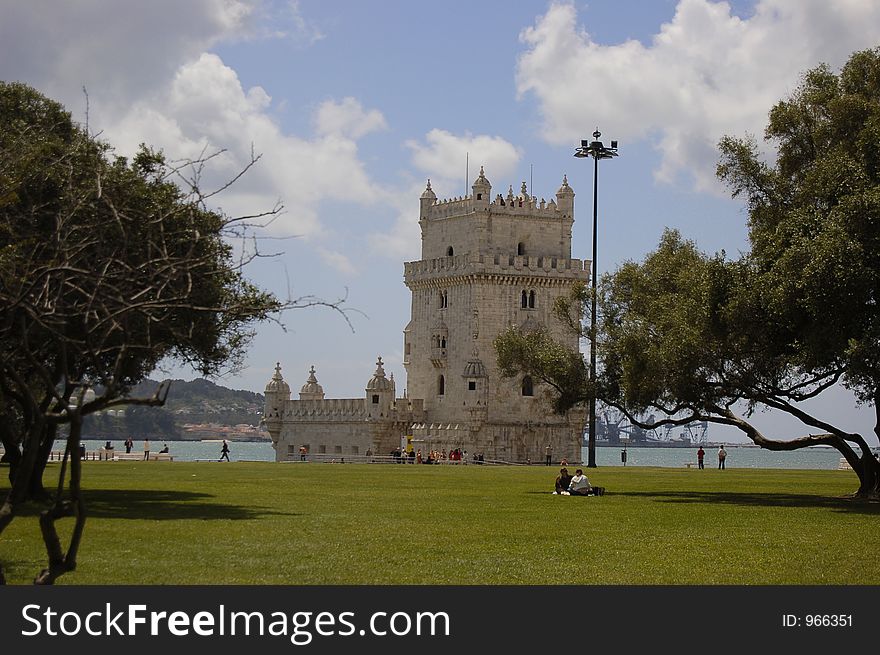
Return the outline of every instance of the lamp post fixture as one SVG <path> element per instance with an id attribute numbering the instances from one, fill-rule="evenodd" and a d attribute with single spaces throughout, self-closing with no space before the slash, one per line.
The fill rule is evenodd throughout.
<path id="1" fill-rule="evenodd" d="M 610 147 L 606 147 L 599 139 L 601 135 L 597 127 L 593 134 L 593 141 L 582 140 L 580 147 L 576 149 L 574 156 L 578 158 L 585 158 L 592 157 L 594 161 L 594 178 L 592 242 L 591 301 L 590 332 L 590 381 L 591 385 L 589 419 L 588 444 L 588 458 L 587 467 L 596 468 L 596 397 L 595 386 L 596 382 L 597 306 L 597 262 L 596 258 L 597 244 L 597 204 L 598 160 L 603 159 L 609 159 L 618 156 L 618 143 L 615 139 L 610 142 Z"/>

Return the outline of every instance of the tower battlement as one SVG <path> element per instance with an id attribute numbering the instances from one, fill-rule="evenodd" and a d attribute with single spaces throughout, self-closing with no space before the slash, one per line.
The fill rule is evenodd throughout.
<path id="1" fill-rule="evenodd" d="M 468 253 L 460 256 L 450 256 L 404 263 L 404 275 L 407 285 L 434 279 L 478 274 L 483 275 L 540 275 L 544 277 L 549 275 L 569 281 L 589 279 L 590 260 L 568 259 L 544 256 L 512 255 Z"/>
<path id="2" fill-rule="evenodd" d="M 497 214 L 509 214 L 519 216 L 533 216 L 537 218 L 554 219 L 561 220 L 569 216 L 560 210 L 556 201 L 552 199 L 548 202 L 543 198 L 539 201 L 536 196 L 521 195 L 514 197 L 511 191 L 506 199 L 499 193 L 493 201 L 487 203 L 475 202 L 475 197 L 471 195 L 449 199 L 437 200 L 427 208 L 423 218 L 427 220 L 440 220 L 451 217 L 463 216 L 487 210 Z"/>

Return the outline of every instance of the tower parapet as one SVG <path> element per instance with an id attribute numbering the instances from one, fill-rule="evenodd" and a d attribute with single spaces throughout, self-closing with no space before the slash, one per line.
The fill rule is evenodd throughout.
<path id="1" fill-rule="evenodd" d="M 555 197 L 548 202 L 531 194 L 524 181 L 521 185 L 519 193 L 515 195 L 511 184 L 505 197 L 499 194 L 491 198 L 492 187 L 482 168 L 472 187 L 472 195 L 439 200 L 429 184 L 420 199 L 420 223 L 422 235 L 422 259 L 426 260 L 444 256 L 456 256 L 470 253 L 508 255 L 529 255 L 562 258 L 571 258 L 571 230 L 573 222 L 574 192 L 565 177 Z"/>
<path id="2" fill-rule="evenodd" d="M 407 284 L 422 282 L 438 277 L 466 276 L 471 275 L 528 275 L 532 273 L 543 275 L 553 273 L 557 278 L 570 280 L 587 279 L 589 275 L 590 260 L 566 259 L 554 257 L 509 255 L 469 253 L 461 256 L 443 257 L 404 263 L 404 277 Z"/>

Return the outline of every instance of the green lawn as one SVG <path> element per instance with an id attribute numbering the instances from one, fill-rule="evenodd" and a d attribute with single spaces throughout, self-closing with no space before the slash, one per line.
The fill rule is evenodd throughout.
<path id="1" fill-rule="evenodd" d="M 608 488 L 606 496 L 581 498 L 551 495 L 556 468 L 326 464 L 85 462 L 84 477 L 89 516 L 77 571 L 60 578 L 62 584 L 880 584 L 880 567 L 868 564 L 880 547 L 880 506 L 853 503 L 837 498 L 856 489 L 856 478 L 850 472 L 734 469 L 600 468 L 589 473 L 592 483 Z M 34 508 L 30 508 L 0 536 L 0 555 L 10 583 L 28 583 L 45 562 Z M 6 469 L 1 469 L 0 493 L 5 493 Z"/>

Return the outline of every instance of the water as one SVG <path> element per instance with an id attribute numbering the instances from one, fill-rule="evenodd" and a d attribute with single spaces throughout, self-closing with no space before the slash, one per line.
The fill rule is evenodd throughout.
<path id="1" fill-rule="evenodd" d="M 166 443 L 175 461 L 219 460 L 222 442 L 184 441 L 171 441 L 151 440 L 151 453 L 157 453 Z M 275 461 L 275 452 L 270 442 L 234 442 L 227 442 L 230 449 L 229 456 L 231 461 Z M 82 440 L 87 452 L 100 451 L 107 441 L 89 440 Z M 131 452 L 143 455 L 143 441 L 136 440 Z M 125 452 L 123 442 L 110 440 L 117 452 Z M 65 446 L 64 441 L 56 441 L 55 446 L 56 450 L 63 450 Z"/>
<path id="2" fill-rule="evenodd" d="M 755 447 L 728 444 L 726 466 L 730 468 L 793 469 L 817 469 L 834 470 L 838 468 L 840 457 L 838 451 L 830 448 L 810 448 L 787 452 L 774 452 Z M 641 448 L 629 446 L 627 450 L 627 467 L 643 466 L 681 468 L 689 462 L 696 466 L 696 448 L 656 447 Z M 153 440 L 151 450 L 156 453 L 166 442 L 175 461 L 219 460 L 221 442 L 179 441 L 162 442 Z M 229 442 L 231 461 L 275 461 L 275 452 L 270 442 Z M 597 447 L 596 452 L 597 466 L 622 466 L 619 447 Z M 705 465 L 708 469 L 717 467 L 717 449 L 709 446 L 706 450 Z M 85 440 L 86 451 L 99 451 L 105 441 Z M 132 453 L 142 452 L 142 441 L 136 441 Z M 122 441 L 112 441 L 114 447 L 124 452 Z M 63 450 L 65 444 L 60 441 L 55 443 L 58 450 Z M 582 460 L 587 461 L 587 448 L 582 451 Z"/>
<path id="3" fill-rule="evenodd" d="M 727 457 L 725 464 L 727 468 L 795 469 L 837 470 L 841 455 L 836 449 L 824 447 L 813 447 L 787 452 L 771 451 L 753 446 L 740 446 L 733 444 L 726 444 Z M 697 447 L 690 448 L 680 447 L 637 447 L 627 446 L 627 466 L 683 467 L 690 463 L 697 467 Z M 621 447 L 597 447 L 596 452 L 597 466 L 621 466 Z M 718 468 L 717 447 L 705 447 L 704 464 L 706 468 Z M 587 449 L 583 448 L 582 455 L 585 462 L 587 458 Z"/>

